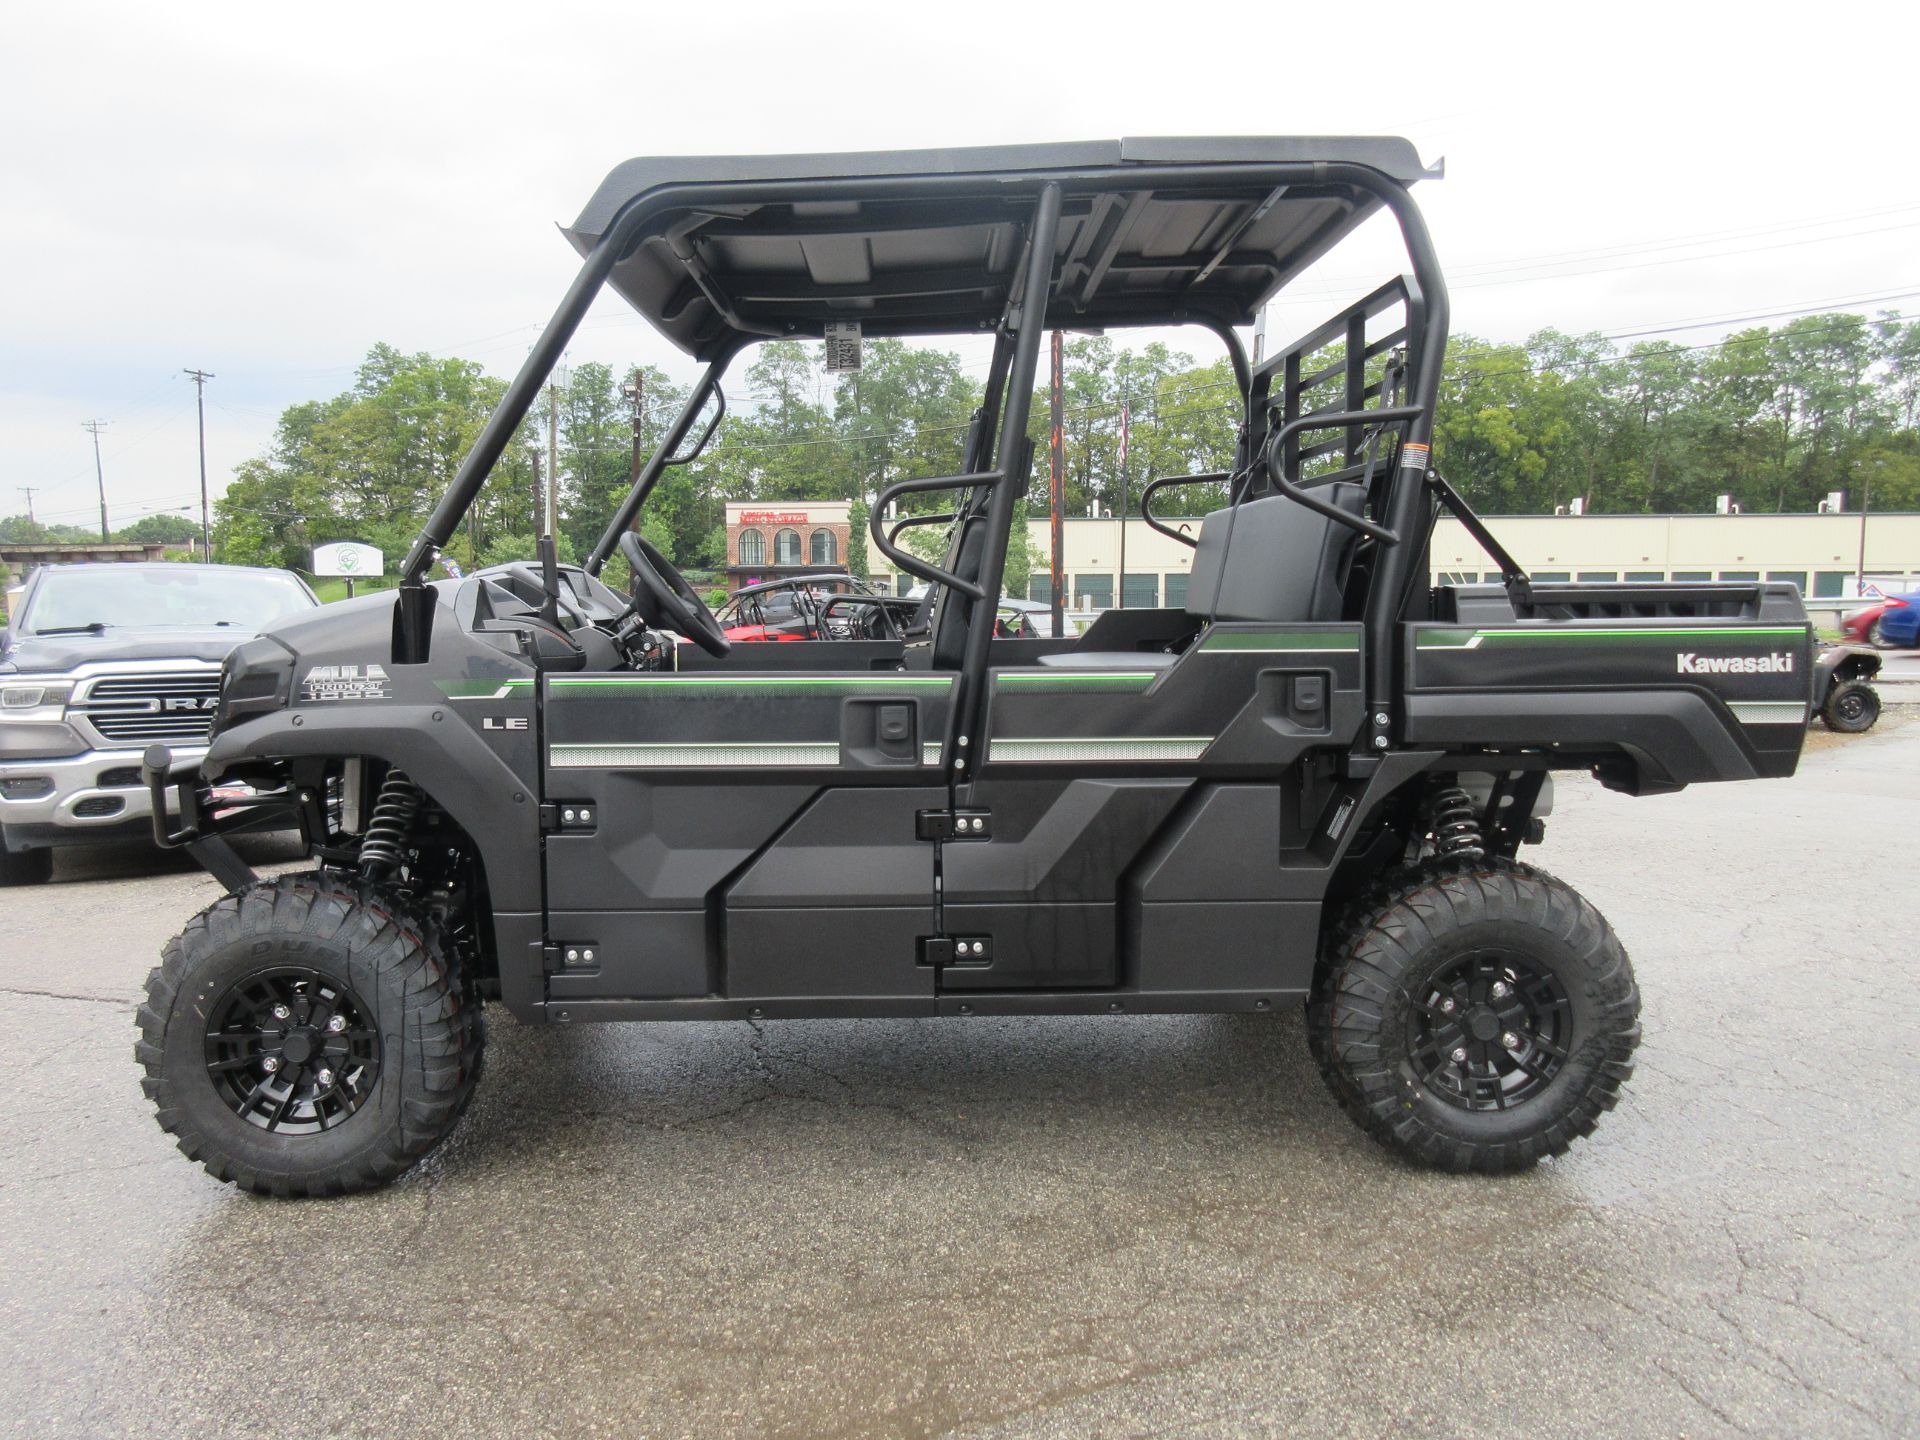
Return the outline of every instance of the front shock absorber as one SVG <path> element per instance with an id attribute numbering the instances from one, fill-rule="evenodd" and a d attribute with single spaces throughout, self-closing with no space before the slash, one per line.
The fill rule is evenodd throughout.
<path id="1" fill-rule="evenodd" d="M 401 865 L 422 794 L 402 769 L 395 767 L 388 770 L 366 826 L 359 853 L 361 873 L 369 879 L 383 879 Z"/>
<path id="2" fill-rule="evenodd" d="M 1468 791 L 1457 786 L 1438 789 L 1430 795 L 1427 802 L 1428 830 L 1439 858 L 1457 858 L 1480 859 L 1486 854 L 1476 803 Z"/>

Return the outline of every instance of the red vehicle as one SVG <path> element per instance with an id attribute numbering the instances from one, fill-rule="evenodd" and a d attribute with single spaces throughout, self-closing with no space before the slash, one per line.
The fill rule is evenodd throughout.
<path id="1" fill-rule="evenodd" d="M 1841 625 L 1844 636 L 1851 643 L 1864 645 L 1885 646 L 1894 643 L 1893 637 L 1888 634 L 1890 627 L 1885 621 L 1888 611 L 1910 609 L 1908 597 L 1894 596 L 1884 598 L 1844 618 Z"/>
<path id="2" fill-rule="evenodd" d="M 896 638 L 907 628 L 919 606 L 917 601 L 885 594 L 848 573 L 841 572 L 786 577 L 745 587 L 734 593 L 716 615 L 727 639 L 736 643 L 786 643 L 824 639 Z"/>

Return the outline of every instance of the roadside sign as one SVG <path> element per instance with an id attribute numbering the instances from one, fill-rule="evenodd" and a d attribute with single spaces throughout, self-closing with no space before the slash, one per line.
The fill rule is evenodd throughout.
<path id="1" fill-rule="evenodd" d="M 313 552 L 313 572 L 316 576 L 358 578 L 384 574 L 384 557 L 380 550 L 370 545 L 351 541 L 343 541 L 317 546 Z"/>

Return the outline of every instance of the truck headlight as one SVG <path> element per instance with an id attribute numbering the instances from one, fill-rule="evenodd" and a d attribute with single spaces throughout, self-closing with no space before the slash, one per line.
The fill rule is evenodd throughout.
<path id="1" fill-rule="evenodd" d="M 73 687 L 70 681 L 53 682 L 15 680 L 0 685 L 0 719 L 37 722 L 58 721 L 63 717 L 64 709 Z"/>

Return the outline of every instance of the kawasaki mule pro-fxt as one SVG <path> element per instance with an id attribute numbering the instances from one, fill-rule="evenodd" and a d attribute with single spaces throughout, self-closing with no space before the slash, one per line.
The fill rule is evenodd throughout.
<path id="1" fill-rule="evenodd" d="M 1436 470 L 1428 445 L 1448 326 L 1447 290 L 1409 186 L 1428 172 L 1402 140 L 1156 139 L 957 151 L 629 161 L 612 172 L 569 232 L 585 266 L 406 559 L 399 591 L 329 606 L 240 647 L 226 666 L 212 748 L 198 767 L 148 752 L 149 785 L 178 792 L 166 843 L 187 844 L 231 892 L 188 923 L 151 976 L 136 1050 L 161 1124 L 217 1177 L 272 1194 L 335 1194 L 392 1179 L 450 1131 L 477 1081 L 487 996 L 525 1022 L 863 1016 L 1093 1015 L 1271 1010 L 1301 1000 L 1325 1080 L 1352 1117 L 1396 1151 L 1448 1169 L 1516 1170 L 1589 1132 L 1631 1072 L 1639 1001 L 1627 958 L 1604 919 L 1571 888 L 1514 858 L 1540 832 L 1550 771 L 1577 768 L 1635 794 L 1794 770 L 1808 716 L 1811 634 L 1791 585 L 1532 585 Z M 851 320 L 869 336 L 996 335 L 963 474 L 903 479 L 871 498 L 873 545 L 931 588 L 924 622 L 901 636 L 732 647 L 695 591 L 633 528 L 656 480 L 711 433 L 727 365 L 763 337 L 813 337 Z M 1142 498 L 1151 522 L 1194 547 L 1185 608 L 1110 610 L 1077 638 L 995 638 L 1010 521 L 1033 464 L 1027 423 L 1044 332 L 1185 324 L 1210 328 L 1230 354 L 1243 418 L 1230 471 L 1154 480 Z M 603 284 L 708 368 L 583 567 L 528 562 L 429 586 L 424 579 Z M 1397 222 L 1411 267 L 1264 364 L 1251 365 L 1236 330 L 1311 263 L 1383 208 Z M 238 779 L 297 813 L 316 867 L 261 882 L 220 838 L 247 810 L 216 807 L 208 786 Z M 1441 508 L 1458 516 L 1492 556 L 1501 584 L 1432 585 L 1426 543 Z M 935 565 L 896 543 L 930 492 L 948 492 L 949 547 Z M 1167 487 L 1206 483 L 1227 501 L 1195 527 L 1150 518 Z M 616 547 L 631 565 L 630 597 L 596 579 Z"/>

